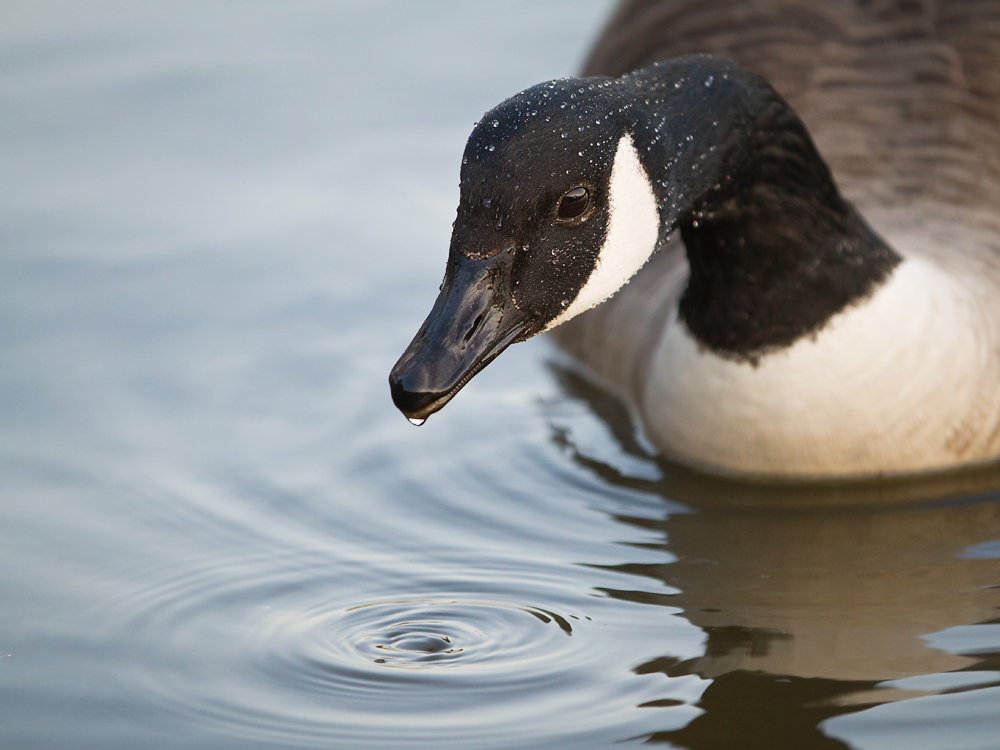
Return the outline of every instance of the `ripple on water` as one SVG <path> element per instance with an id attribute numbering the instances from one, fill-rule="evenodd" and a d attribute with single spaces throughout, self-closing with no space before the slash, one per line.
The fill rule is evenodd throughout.
<path id="1" fill-rule="evenodd" d="M 510 696 L 516 686 L 529 677 L 537 682 L 537 689 L 572 682 L 566 675 L 587 663 L 580 639 L 573 639 L 574 625 L 590 618 L 562 614 L 515 602 L 474 598 L 460 593 L 375 601 L 347 607 L 323 604 L 270 619 L 258 633 L 268 656 L 260 662 L 267 672 L 265 678 L 270 685 L 280 682 L 307 695 L 337 695 L 338 701 L 368 695 L 368 710 L 419 710 L 425 698 L 404 689 L 406 685 L 430 683 L 452 707 L 487 708 L 501 693 Z"/>
<path id="2" fill-rule="evenodd" d="M 538 583 L 521 592 L 549 604 L 547 609 L 503 598 L 502 593 L 477 590 L 475 583 L 456 575 L 450 591 L 438 581 L 398 581 L 397 590 L 424 591 L 419 596 L 391 595 L 372 601 L 372 572 L 359 564 L 292 557 L 281 561 L 254 556 L 241 565 L 202 569 L 137 592 L 112 604 L 124 631 L 119 639 L 138 648 L 129 666 L 117 673 L 125 691 L 187 722 L 227 735 L 286 743 L 290 746 L 314 746 L 336 740 L 360 747 L 386 742 L 386 721 L 408 727 L 406 731 L 437 738 L 440 747 L 461 747 L 461 738 L 448 739 L 453 727 L 505 735 L 509 723 L 497 713 L 519 716 L 520 732 L 535 723 L 538 735 L 546 735 L 552 701 L 575 704 L 585 724 L 595 694 L 580 688 L 593 680 L 594 639 L 600 632 L 585 614 L 573 614 L 566 590 L 551 590 L 551 583 Z M 428 693 L 419 686 L 431 686 L 435 696 L 433 718 L 428 713 Z M 600 611 L 603 600 L 588 596 L 584 601 Z M 556 612 L 551 602 L 563 602 Z"/>
<path id="3" fill-rule="evenodd" d="M 378 665 L 406 669 L 465 668 L 516 668 L 518 662 L 536 659 L 540 652 L 551 655 L 574 630 L 568 619 L 555 613 L 529 606 L 497 601 L 434 597 L 369 603 L 345 609 L 314 613 L 283 624 L 267 635 L 276 642 L 294 645 L 312 669 L 325 672 L 336 666 Z"/>

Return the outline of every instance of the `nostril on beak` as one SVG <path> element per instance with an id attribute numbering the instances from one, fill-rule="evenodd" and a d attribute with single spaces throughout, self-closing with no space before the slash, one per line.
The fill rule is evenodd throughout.
<path id="1" fill-rule="evenodd" d="M 485 318 L 485 313 L 480 313 L 463 337 L 463 347 L 466 345 L 480 328 Z"/>

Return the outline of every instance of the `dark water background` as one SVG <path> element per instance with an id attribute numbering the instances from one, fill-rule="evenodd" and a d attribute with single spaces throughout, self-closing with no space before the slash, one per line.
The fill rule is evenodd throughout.
<path id="1" fill-rule="evenodd" d="M 573 73 L 610 7 L 608 2 L 87 2 L 0 3 L 0 745 L 4 748 L 599 748 L 650 742 L 686 748 L 998 750 L 1000 739 L 1000 495 L 928 484 L 907 489 L 797 493 L 708 482 L 651 458 L 619 405 L 580 379 L 544 338 L 513 347 L 441 413 L 417 430 L 391 408 L 385 375 L 429 308 L 442 274 L 465 136 L 483 111 L 530 83 Z"/>

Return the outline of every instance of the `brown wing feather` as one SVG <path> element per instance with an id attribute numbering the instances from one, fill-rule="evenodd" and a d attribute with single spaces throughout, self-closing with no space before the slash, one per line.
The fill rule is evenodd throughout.
<path id="1" fill-rule="evenodd" d="M 663 59 L 701 51 L 737 60 L 763 75 L 784 95 L 805 120 L 847 195 L 857 201 L 897 205 L 919 197 L 969 207 L 1000 210 L 1000 3 L 995 0 L 877 0 L 870 2 L 831 0 L 626 0 L 613 15 L 585 65 L 585 74 L 618 75 Z"/>

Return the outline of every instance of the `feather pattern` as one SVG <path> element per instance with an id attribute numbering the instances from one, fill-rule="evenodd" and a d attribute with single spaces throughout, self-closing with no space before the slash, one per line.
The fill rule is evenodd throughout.
<path id="1" fill-rule="evenodd" d="M 679 322 L 675 310 L 689 280 L 683 241 L 676 235 L 616 297 L 554 330 L 558 343 L 636 407 L 652 439 L 667 455 L 712 471 L 735 474 L 822 477 L 912 472 L 996 460 L 1000 447 L 1000 3 L 967 0 L 846 2 L 839 0 L 626 0 L 613 15 L 585 65 L 585 75 L 618 75 L 663 59 L 701 52 L 732 58 L 766 77 L 802 117 L 842 191 L 905 262 L 886 286 L 839 314 L 811 337 L 753 363 L 738 363 L 700 347 Z"/>

